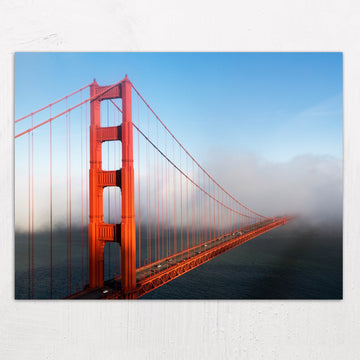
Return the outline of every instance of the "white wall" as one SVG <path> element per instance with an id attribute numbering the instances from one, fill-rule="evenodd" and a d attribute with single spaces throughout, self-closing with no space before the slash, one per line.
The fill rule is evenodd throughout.
<path id="1" fill-rule="evenodd" d="M 359 358 L 360 305 L 359 264 L 360 218 L 360 192 L 359 139 L 360 87 L 359 3 L 355 1 L 326 1 L 316 0 L 291 2 L 284 0 L 242 2 L 238 1 L 155 0 L 151 1 L 81 0 L 75 1 L 9 0 L 0 2 L 0 156 L 1 162 L 0 185 L 0 358 L 5 359 L 188 359 L 354 359 Z M 344 51 L 344 187 L 344 301 L 181 301 L 91 302 L 44 301 L 13 301 L 14 268 L 13 165 L 14 51 L 133 51 Z"/>

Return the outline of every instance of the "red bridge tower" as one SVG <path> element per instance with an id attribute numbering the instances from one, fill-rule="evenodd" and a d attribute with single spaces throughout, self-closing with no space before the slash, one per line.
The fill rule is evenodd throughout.
<path id="1" fill-rule="evenodd" d="M 95 79 L 90 88 L 90 95 L 92 99 L 90 106 L 91 123 L 90 128 L 90 160 L 89 183 L 90 204 L 89 213 L 89 284 L 90 288 L 102 287 L 104 283 L 104 249 L 106 241 L 119 242 L 121 249 L 121 282 L 122 292 L 126 298 L 133 298 L 131 291 L 136 287 L 136 242 L 135 219 L 134 188 L 133 145 L 131 98 L 132 85 L 127 76 L 120 83 L 109 86 L 99 86 Z M 103 189 L 108 186 L 117 186 L 121 188 L 122 204 L 122 224 L 108 224 L 103 222 Z M 100 102 L 105 99 L 122 98 L 122 125 L 113 127 L 101 127 Z M 119 139 L 122 143 L 122 168 L 114 171 L 102 171 L 102 143 L 106 141 L 114 141 Z"/>

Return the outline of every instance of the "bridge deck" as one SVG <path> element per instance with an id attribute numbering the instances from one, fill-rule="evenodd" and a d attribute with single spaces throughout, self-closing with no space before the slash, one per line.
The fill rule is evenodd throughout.
<path id="1" fill-rule="evenodd" d="M 260 223 L 243 228 L 231 233 L 226 234 L 172 255 L 137 269 L 136 276 L 137 285 L 133 292 L 134 297 L 140 297 L 147 293 L 202 264 L 219 255 L 255 237 L 276 227 L 284 224 L 292 218 L 288 217 L 279 217 L 273 219 L 267 220 Z M 103 287 L 96 289 L 86 289 L 68 297 L 68 299 L 107 299 L 124 298 L 127 296 L 121 290 L 121 275 L 111 280 L 106 281 Z"/>

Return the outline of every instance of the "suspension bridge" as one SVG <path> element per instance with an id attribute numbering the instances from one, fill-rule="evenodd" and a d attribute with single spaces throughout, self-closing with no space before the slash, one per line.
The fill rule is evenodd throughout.
<path id="1" fill-rule="evenodd" d="M 110 86 L 99 86 L 96 81 L 48 105 L 15 120 L 15 197 L 16 231 L 16 298 L 119 299 L 136 299 L 186 273 L 219 255 L 291 220 L 291 216 L 266 217 L 248 208 L 229 193 L 202 167 L 173 134 L 127 77 Z"/>

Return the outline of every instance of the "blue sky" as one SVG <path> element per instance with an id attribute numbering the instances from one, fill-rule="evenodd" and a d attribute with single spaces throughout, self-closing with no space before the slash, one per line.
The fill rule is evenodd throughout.
<path id="1" fill-rule="evenodd" d="M 322 215 L 327 219 L 342 216 L 342 156 L 343 96 L 342 53 L 15 53 L 15 115 L 16 119 L 36 110 L 90 83 L 96 78 L 99 85 L 109 85 L 118 82 L 127 74 L 134 85 L 178 139 L 200 164 L 234 196 L 254 210 L 268 216 L 286 213 L 306 213 L 311 217 Z M 48 221 L 49 173 L 49 126 L 36 130 L 35 155 L 35 173 L 39 178 L 35 185 L 35 202 L 39 221 Z M 63 116 L 53 122 L 54 172 L 55 206 L 58 218 L 64 219 L 65 180 L 65 120 Z M 28 136 L 15 140 L 15 208 L 19 226 L 27 225 L 21 221 L 26 211 L 23 199 L 27 199 L 28 179 L 27 156 Z M 75 137 L 80 131 L 80 109 L 72 113 L 72 170 L 74 194 L 79 197 L 80 173 L 87 179 L 87 171 L 85 165 L 79 171 L 80 145 Z M 23 126 L 29 126 L 29 119 L 16 126 L 15 133 Z M 45 111 L 36 118 L 44 120 L 50 115 Z M 74 206 L 79 206 L 79 199 L 74 199 Z M 136 108 L 132 114 L 136 124 Z M 107 150 L 112 155 L 112 147 Z"/>
<path id="2" fill-rule="evenodd" d="M 205 161 L 209 151 L 218 149 L 255 154 L 269 161 L 282 162 L 303 154 L 328 155 L 342 158 L 342 53 L 15 53 L 15 118 L 22 116 L 63 96 L 89 83 L 95 78 L 101 86 L 111 84 L 122 79 L 126 74 L 162 119 L 189 151 L 201 161 Z"/>

